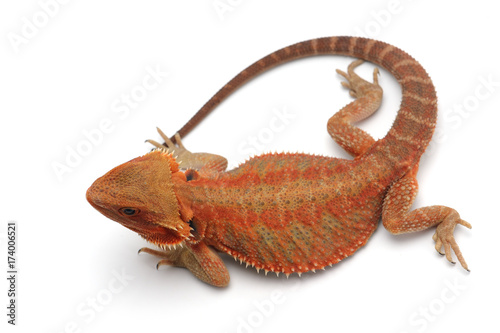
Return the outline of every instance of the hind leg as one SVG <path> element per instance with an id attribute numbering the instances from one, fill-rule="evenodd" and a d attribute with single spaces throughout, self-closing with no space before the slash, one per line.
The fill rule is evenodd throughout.
<path id="1" fill-rule="evenodd" d="M 382 219 L 384 227 L 393 234 L 398 234 L 421 231 L 437 225 L 433 239 L 436 243 L 435 248 L 440 254 L 444 255 L 451 263 L 455 263 L 452 258 L 452 252 L 454 252 L 458 260 L 464 269 L 469 270 L 466 262 L 454 237 L 453 233 L 455 228 L 459 224 L 471 229 L 471 226 L 469 223 L 461 219 L 457 211 L 449 207 L 439 205 L 423 207 L 410 211 L 410 209 L 418 191 L 418 184 L 416 178 L 418 168 L 418 164 L 404 176 L 391 186 L 385 197 L 383 206 Z M 444 253 L 441 251 L 444 247 Z"/>
<path id="2" fill-rule="evenodd" d="M 328 132 L 335 141 L 345 150 L 354 157 L 361 155 L 369 149 L 376 141 L 366 132 L 352 125 L 354 123 L 366 118 L 375 112 L 379 107 L 381 103 L 383 92 L 378 83 L 378 70 L 376 67 L 373 74 L 373 83 L 368 82 L 360 77 L 354 72 L 354 68 L 361 64 L 363 60 L 356 60 L 349 65 L 347 73 L 338 70 L 336 71 L 348 81 L 341 84 L 350 90 L 350 95 L 356 98 L 356 100 L 347 105 L 330 118 L 327 125 Z"/>

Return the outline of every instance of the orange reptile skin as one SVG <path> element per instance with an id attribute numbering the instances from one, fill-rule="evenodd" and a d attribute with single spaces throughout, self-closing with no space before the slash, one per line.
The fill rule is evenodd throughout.
<path id="1" fill-rule="evenodd" d="M 226 286 L 229 282 L 229 275 L 222 261 L 211 247 L 260 270 L 287 274 L 313 271 L 338 262 L 364 245 L 376 228 L 380 219 L 388 230 L 395 234 L 418 231 L 437 226 L 434 238 L 438 252 L 444 247 L 447 259 L 451 261 L 453 251 L 464 268 L 469 269 L 453 237 L 454 226 L 461 224 L 470 228 L 470 224 L 462 220 L 454 209 L 443 206 L 431 206 L 409 211 L 418 189 L 416 177 L 420 157 L 429 143 L 436 125 L 437 99 L 433 84 L 421 65 L 400 49 L 379 41 L 352 37 L 328 37 L 298 43 L 274 52 L 248 67 L 226 85 L 170 140 L 161 132 L 167 148 L 151 140 L 159 149 L 117 167 L 95 181 L 87 192 L 87 200 L 100 212 L 137 233 L 163 250 L 140 249 L 163 258 L 158 264 L 186 267 L 197 277 L 211 285 Z M 223 157 L 203 153 L 193 154 L 186 150 L 180 140 L 225 98 L 248 80 L 275 66 L 298 58 L 325 54 L 347 55 L 376 63 L 390 71 L 402 85 L 402 103 L 393 126 L 383 139 L 376 141 L 367 133 L 353 126 L 354 122 L 366 118 L 378 109 L 382 96 L 375 69 L 373 83 L 363 80 L 354 73 L 354 68 L 362 62 L 358 60 L 349 66 L 347 73 L 338 71 L 347 80 L 343 84 L 356 99 L 330 118 L 327 129 L 332 138 L 355 158 L 350 160 L 304 154 L 268 154 L 252 158 L 234 170 L 226 171 L 227 162 Z"/>

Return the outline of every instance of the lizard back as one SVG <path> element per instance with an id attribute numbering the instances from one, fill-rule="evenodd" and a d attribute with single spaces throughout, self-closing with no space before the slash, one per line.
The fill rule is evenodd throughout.
<path id="1" fill-rule="evenodd" d="M 377 226 L 384 190 L 378 183 L 365 181 L 357 177 L 351 161 L 327 157 L 302 154 L 266 154 L 251 159 L 237 168 L 212 179 L 204 179 L 190 182 L 189 190 L 196 229 L 203 229 L 204 241 L 218 249 L 259 269 L 289 274 L 295 272 L 300 273 L 334 264 L 353 253 L 366 242 Z"/>

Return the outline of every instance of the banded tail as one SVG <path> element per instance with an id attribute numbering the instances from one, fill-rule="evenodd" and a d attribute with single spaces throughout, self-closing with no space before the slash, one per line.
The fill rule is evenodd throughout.
<path id="1" fill-rule="evenodd" d="M 350 56 L 368 61 L 387 69 L 398 81 L 402 87 L 402 102 L 392 127 L 384 139 L 378 141 L 371 150 L 372 153 L 379 153 L 399 161 L 406 161 L 410 164 L 422 155 L 432 137 L 436 123 L 437 115 L 437 99 L 435 90 L 430 78 L 421 65 L 409 55 L 400 49 L 384 42 L 358 37 L 326 37 L 301 42 L 285 47 L 264 57 L 251 65 L 238 74 L 216 93 L 178 132 L 181 137 L 185 136 L 217 106 L 227 97 L 248 81 L 262 73 L 276 66 L 301 58 L 318 55 L 339 55 Z"/>

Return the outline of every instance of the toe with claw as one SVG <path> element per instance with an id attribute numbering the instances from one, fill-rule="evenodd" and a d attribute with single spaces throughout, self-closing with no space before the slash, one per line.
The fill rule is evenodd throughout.
<path id="1" fill-rule="evenodd" d="M 447 260 L 453 264 L 455 264 L 452 257 L 452 252 L 454 252 L 458 260 L 464 269 L 470 271 L 465 260 L 455 239 L 453 233 L 455 228 L 458 223 L 470 229 L 471 228 L 471 224 L 461 219 L 460 218 L 457 212 L 453 212 L 453 213 L 449 215 L 437 226 L 435 234 L 433 236 L 433 240 L 436 242 L 435 247 L 439 254 L 446 256 Z M 442 252 L 442 248 L 444 248 L 444 253 Z"/>
<path id="2" fill-rule="evenodd" d="M 175 133 L 175 143 L 157 127 L 157 130 L 161 137 L 166 142 L 162 144 L 153 140 L 145 140 L 149 143 L 159 149 L 163 149 L 174 156 L 181 169 L 186 169 L 203 170 L 207 173 L 218 172 L 224 171 L 227 167 L 227 160 L 223 157 L 215 154 L 205 153 L 193 153 L 186 149 L 181 140 L 179 133 Z"/>
<path id="3" fill-rule="evenodd" d="M 359 59 L 350 64 L 348 67 L 347 73 L 341 70 L 337 69 L 336 71 L 339 75 L 343 76 L 346 80 L 341 82 L 342 86 L 348 89 L 351 96 L 355 98 L 361 97 L 365 95 L 370 91 L 376 90 L 381 92 L 382 90 L 378 82 L 379 69 L 375 68 L 373 72 L 373 83 L 368 82 L 357 75 L 354 71 L 356 67 L 363 63 L 363 60 Z"/>

